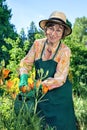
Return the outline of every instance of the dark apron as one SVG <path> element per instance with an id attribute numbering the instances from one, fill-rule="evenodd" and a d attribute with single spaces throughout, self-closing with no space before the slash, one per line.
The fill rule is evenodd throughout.
<path id="1" fill-rule="evenodd" d="M 38 105 L 38 109 L 36 110 L 40 111 L 39 117 L 40 116 L 45 118 L 45 122 L 51 126 L 52 127 L 56 127 L 56 130 L 76 130 L 76 123 L 75 119 L 73 103 L 72 96 L 72 85 L 68 79 L 68 77 L 66 81 L 61 87 L 59 87 L 47 92 L 45 96 L 44 95 L 43 100 L 46 99 L 48 99 L 44 101 L 39 103 Z M 55 71 L 56 73 L 57 62 L 54 61 L 54 58 L 56 54 L 57 52 L 58 54 L 58 51 L 60 44 L 56 50 L 56 52 L 52 59 L 51 60 L 43 61 L 42 58 L 43 50 L 41 56 L 41 58 L 40 59 L 35 61 L 35 66 L 36 70 L 41 69 L 41 67 L 44 71 L 44 76 L 48 70 L 49 72 L 46 78 L 45 79 L 49 77 L 54 77 Z M 39 77 L 37 71 L 36 72 L 36 79 L 40 78 Z M 44 48 L 43 49 L 44 51 Z"/>

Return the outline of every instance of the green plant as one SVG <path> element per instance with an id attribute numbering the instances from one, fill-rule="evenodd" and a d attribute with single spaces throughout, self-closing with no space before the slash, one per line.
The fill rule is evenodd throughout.
<path id="1" fill-rule="evenodd" d="M 78 122 L 80 126 L 80 130 L 86 130 L 87 128 L 87 99 L 81 98 L 83 97 L 74 96 L 74 101 L 75 111 Z"/>

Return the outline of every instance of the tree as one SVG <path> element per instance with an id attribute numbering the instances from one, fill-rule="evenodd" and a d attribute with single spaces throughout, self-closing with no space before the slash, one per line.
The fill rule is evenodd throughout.
<path id="1" fill-rule="evenodd" d="M 30 23 L 30 27 L 28 31 L 28 36 L 27 34 L 28 40 L 29 40 L 31 44 L 29 45 L 32 45 L 35 39 L 35 34 L 38 32 L 37 27 L 36 27 L 34 22 L 33 21 Z"/>
<path id="2" fill-rule="evenodd" d="M 81 43 L 86 44 L 87 42 L 87 17 L 83 16 L 85 17 L 80 18 L 76 18 L 73 28 L 73 32 L 72 35 L 73 41 L 78 42 L 76 43 Z"/>
<path id="3" fill-rule="evenodd" d="M 15 26 L 14 25 L 10 23 L 10 20 L 12 16 L 11 13 L 11 9 L 8 9 L 8 6 L 6 4 L 6 0 L 0 0 L 0 61 L 4 59 L 6 62 L 7 64 L 9 57 L 8 53 L 6 53 L 3 51 L 2 50 L 2 45 L 4 45 L 9 49 L 7 50 L 11 49 L 11 46 L 8 46 L 4 40 L 4 38 L 8 38 L 9 37 L 13 39 L 15 39 L 17 35 L 15 28 Z M 8 59 L 7 57 L 8 54 Z"/>
<path id="4" fill-rule="evenodd" d="M 86 96 L 87 90 L 86 88 L 87 84 L 87 49 L 83 43 L 81 42 L 77 43 L 79 42 L 77 42 L 78 40 L 75 41 L 73 37 L 73 35 L 69 36 L 63 41 L 70 47 L 71 51 L 71 55 L 72 53 L 71 58 L 70 70 L 72 75 L 72 79 L 73 89 L 76 94 L 84 96 L 83 95 L 85 94 Z M 77 39 L 79 38 L 77 37 L 76 37 Z M 73 30 L 74 32 L 74 27 Z"/>
<path id="5" fill-rule="evenodd" d="M 25 41 L 22 47 L 20 47 L 21 41 L 21 40 L 18 36 L 16 40 L 14 40 L 10 38 L 5 39 L 5 40 L 7 44 L 12 46 L 12 49 L 8 50 L 8 48 L 4 45 L 2 46 L 2 50 L 7 53 L 9 54 L 9 58 L 8 65 L 6 65 L 7 69 L 8 67 L 12 73 L 13 76 L 16 76 L 17 72 L 17 69 L 19 65 L 21 59 L 26 55 L 26 51 L 28 50 L 29 46 L 29 41 L 27 40 Z"/>
<path id="6" fill-rule="evenodd" d="M 40 39 L 45 37 L 44 31 L 40 29 L 39 29 L 37 33 L 35 35 L 35 39 Z"/>
<path id="7" fill-rule="evenodd" d="M 27 40 L 26 34 L 25 33 L 24 28 L 22 28 L 19 35 L 23 42 L 26 40 Z"/>

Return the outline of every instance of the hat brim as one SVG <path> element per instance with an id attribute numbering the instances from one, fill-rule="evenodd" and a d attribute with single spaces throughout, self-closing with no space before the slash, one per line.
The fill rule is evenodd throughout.
<path id="1" fill-rule="evenodd" d="M 44 30 L 46 26 L 46 23 L 51 22 L 57 23 L 63 25 L 65 27 L 64 36 L 64 37 L 70 35 L 72 32 L 72 30 L 70 26 L 69 26 L 65 23 L 63 23 L 59 20 L 41 20 L 39 23 L 40 28 L 42 28 Z"/>

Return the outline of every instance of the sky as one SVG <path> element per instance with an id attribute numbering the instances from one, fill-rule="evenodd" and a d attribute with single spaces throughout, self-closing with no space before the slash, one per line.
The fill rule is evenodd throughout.
<path id="1" fill-rule="evenodd" d="M 11 23 L 14 24 L 16 29 L 19 34 L 22 28 L 24 28 L 26 34 L 28 30 L 31 22 L 34 21 L 35 25 L 38 27 L 39 27 L 38 24 L 40 20 L 44 19 L 48 19 L 51 13 L 56 10 L 59 11 L 63 12 L 65 13 L 67 18 L 71 21 L 72 25 L 74 23 L 76 18 L 78 17 L 80 18 L 84 16 L 87 17 L 87 0 L 6 0 L 6 2 L 8 6 L 8 8 L 12 10 L 11 13 L 12 14 Z"/>

